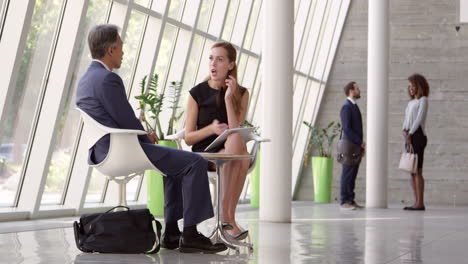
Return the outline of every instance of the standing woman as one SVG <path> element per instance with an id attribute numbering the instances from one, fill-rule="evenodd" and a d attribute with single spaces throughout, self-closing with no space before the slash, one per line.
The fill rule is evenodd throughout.
<path id="1" fill-rule="evenodd" d="M 429 85 L 425 77 L 420 74 L 416 73 L 408 77 L 409 84 L 408 89 L 408 93 L 411 99 L 407 106 L 403 126 L 403 135 L 405 139 L 405 145 L 407 149 L 412 145 L 414 152 L 418 155 L 417 173 L 411 174 L 411 184 L 414 194 L 415 203 L 412 206 L 404 207 L 404 210 L 425 210 L 424 199 L 424 180 L 422 172 L 424 157 L 424 150 L 427 144 L 427 138 L 425 128 L 426 119 L 428 110 Z"/>
<path id="2" fill-rule="evenodd" d="M 237 83 L 236 49 L 228 42 L 219 42 L 212 45 L 209 57 L 209 66 L 210 74 L 204 82 L 200 83 L 191 89 L 186 112 L 185 139 L 186 144 L 191 145 L 194 152 L 201 152 L 225 130 L 229 128 L 236 128 L 243 124 L 245 119 L 249 95 L 248 91 Z M 236 223 L 235 212 L 246 177 L 249 164 L 249 160 L 240 160 L 227 163 L 224 167 L 222 213 L 224 222 L 231 225 L 223 225 L 233 229 L 227 230 L 229 235 L 238 240 L 244 239 L 248 235 L 248 231 L 244 230 Z M 218 148 L 209 152 L 224 152 L 232 154 L 248 154 L 245 143 L 238 133 L 231 133 L 225 143 Z"/>

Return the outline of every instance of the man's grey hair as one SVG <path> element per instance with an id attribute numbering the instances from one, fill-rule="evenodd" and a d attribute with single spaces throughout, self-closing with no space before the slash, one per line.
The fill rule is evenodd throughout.
<path id="1" fill-rule="evenodd" d="M 104 57 L 106 54 L 106 49 L 110 46 L 117 47 L 118 42 L 119 28 L 118 26 L 111 24 L 101 24 L 93 27 L 90 31 L 88 35 L 88 43 L 92 58 L 97 59 Z"/>

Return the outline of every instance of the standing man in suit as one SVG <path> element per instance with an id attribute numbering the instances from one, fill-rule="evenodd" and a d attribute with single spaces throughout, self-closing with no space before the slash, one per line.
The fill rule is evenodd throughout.
<path id="1" fill-rule="evenodd" d="M 158 140 L 154 134 L 139 136 L 140 144 L 151 162 L 166 175 L 164 178 L 165 207 L 165 230 L 161 243 L 161 247 L 171 249 L 180 248 L 181 252 L 193 252 L 216 253 L 227 249 L 224 244 L 214 244 L 207 238 L 197 231 L 196 225 L 209 218 L 213 217 L 213 213 L 207 175 L 207 163 L 199 154 L 158 146 L 153 143 Z M 106 126 L 115 128 L 144 130 L 128 101 L 122 79 L 112 70 L 120 68 L 123 56 L 123 43 L 119 35 L 117 26 L 108 24 L 94 26 L 88 36 L 88 43 L 93 61 L 79 82 L 76 97 L 76 105 L 97 121 Z M 99 140 L 89 151 L 88 163 L 93 164 L 100 163 L 107 155 L 111 136 L 107 135 Z M 184 228 L 182 234 L 179 230 L 177 220 L 184 218 Z"/>
<path id="2" fill-rule="evenodd" d="M 347 98 L 342 107 L 340 113 L 340 117 L 344 134 L 343 138 L 352 142 L 357 145 L 361 146 L 363 156 L 365 152 L 365 143 L 363 139 L 362 117 L 358 106 L 355 101 L 360 98 L 360 88 L 355 81 L 349 83 L 344 87 L 344 91 L 347 97 Z M 364 207 L 359 205 L 355 202 L 355 195 L 354 191 L 356 178 L 358 173 L 359 165 L 352 166 L 344 165 L 343 163 L 342 167 L 341 184 L 341 188 L 340 192 L 341 196 L 341 209 L 346 210 L 362 209 Z"/>

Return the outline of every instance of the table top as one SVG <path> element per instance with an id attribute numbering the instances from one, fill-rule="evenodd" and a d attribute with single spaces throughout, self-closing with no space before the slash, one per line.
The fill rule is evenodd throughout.
<path id="1" fill-rule="evenodd" d="M 214 153 L 200 152 L 196 154 L 198 154 L 204 157 L 205 159 L 210 160 L 232 160 L 249 159 L 254 157 L 251 155 L 240 155 L 225 153 Z"/>

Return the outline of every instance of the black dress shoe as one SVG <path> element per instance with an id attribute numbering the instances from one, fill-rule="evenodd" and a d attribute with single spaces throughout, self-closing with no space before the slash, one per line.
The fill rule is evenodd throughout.
<path id="1" fill-rule="evenodd" d="M 402 209 L 404 210 L 411 210 L 408 208 L 413 208 L 409 206 L 407 206 Z"/>
<path id="2" fill-rule="evenodd" d="M 213 244 L 210 239 L 199 233 L 194 236 L 186 236 L 188 237 L 183 236 L 181 237 L 179 247 L 179 251 L 183 253 L 215 253 L 223 251 L 227 249 L 226 245 L 222 243 Z"/>
<path id="3" fill-rule="evenodd" d="M 161 240 L 161 247 L 164 248 L 173 250 L 174 249 L 178 248 L 179 246 L 180 241 L 181 233 L 177 234 L 169 234 L 163 233 Z"/>

